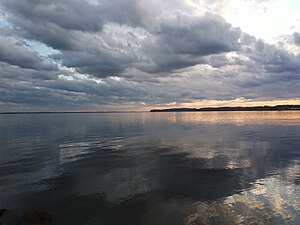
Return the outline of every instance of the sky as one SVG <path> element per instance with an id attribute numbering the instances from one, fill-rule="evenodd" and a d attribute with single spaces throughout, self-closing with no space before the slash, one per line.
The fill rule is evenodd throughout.
<path id="1" fill-rule="evenodd" d="M 300 104 L 300 0 L 294 0 L 116 0 L 0 0 L 0 112 L 23 111 L 83 111 L 104 110 L 148 110 L 154 108 L 179 107 L 201 107 Z"/>

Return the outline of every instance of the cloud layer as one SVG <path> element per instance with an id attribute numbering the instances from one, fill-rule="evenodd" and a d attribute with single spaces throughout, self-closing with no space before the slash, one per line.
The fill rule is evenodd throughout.
<path id="1" fill-rule="evenodd" d="M 0 101 L 1 111 L 14 110 L 44 110 L 135 109 L 163 105 L 192 103 L 201 100 L 228 100 L 243 98 L 254 100 L 268 99 L 270 100 L 299 98 L 300 60 L 300 37 L 298 32 L 288 34 L 276 44 L 270 44 L 235 27 L 225 20 L 220 13 L 226 7 L 222 1 L 201 1 L 197 4 L 182 0 L 170 1 L 155 1 L 117 0 L 75 0 L 33 1 L 3 0 L 0 4 L 0 81 Z"/>

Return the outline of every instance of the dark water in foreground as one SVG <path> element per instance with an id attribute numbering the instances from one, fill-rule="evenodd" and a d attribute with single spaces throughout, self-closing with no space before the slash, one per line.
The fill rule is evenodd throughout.
<path id="1" fill-rule="evenodd" d="M 300 112 L 217 112 L 173 113 L 81 114 L 0 115 L 0 207 L 9 209 L 5 215 L 0 218 L 0 224 L 21 224 L 20 220 L 22 213 L 33 210 L 42 210 L 54 216 L 52 224 L 93 225 L 132 225 L 231 224 L 300 224 Z"/>

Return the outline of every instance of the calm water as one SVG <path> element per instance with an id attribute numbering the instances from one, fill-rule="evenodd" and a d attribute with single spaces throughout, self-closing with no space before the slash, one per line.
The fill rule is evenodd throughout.
<path id="1" fill-rule="evenodd" d="M 178 113 L 74 114 L 6 115 L 0 115 L 0 208 L 9 209 L 0 219 L 1 224 L 21 224 L 20 220 L 22 213 L 34 210 L 42 210 L 54 216 L 52 224 L 93 225 L 134 225 L 229 224 L 300 224 L 300 112 L 214 112 Z"/>

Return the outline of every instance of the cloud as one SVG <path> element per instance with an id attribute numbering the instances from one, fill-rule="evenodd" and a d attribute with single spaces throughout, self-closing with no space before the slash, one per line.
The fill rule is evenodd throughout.
<path id="1" fill-rule="evenodd" d="M 132 27 L 143 27 L 149 25 L 155 16 L 155 10 L 152 4 L 145 0 L 138 1 L 134 0 L 116 0 L 112 1 L 108 0 L 57 0 L 49 1 L 45 0 L 37 1 L 26 0 L 22 1 L 14 0 L 4 0 L 2 3 L 4 6 L 10 13 L 9 19 L 13 24 L 22 26 L 24 20 L 39 26 L 56 26 L 62 29 L 75 31 L 90 32 L 98 32 L 102 30 L 104 25 L 108 22 L 117 23 L 123 25 L 128 25 Z"/>
<path id="2" fill-rule="evenodd" d="M 57 68 L 55 64 L 48 60 L 42 57 L 34 51 L 28 46 L 23 42 L 12 36 L 8 35 L 1 31 L 0 32 L 0 61 L 16 66 L 23 68 L 31 69 L 44 70 L 54 70 Z"/>
<path id="3" fill-rule="evenodd" d="M 109 24 L 97 38 L 88 34 L 82 35 L 81 44 L 78 48 L 72 51 L 62 51 L 61 59 L 65 66 L 77 68 L 79 72 L 91 74 L 102 77 L 120 74 L 126 69 L 130 67 L 134 67 L 142 71 L 150 73 L 166 72 L 205 63 L 203 56 L 218 54 L 225 52 L 235 51 L 239 49 L 239 45 L 238 40 L 240 36 L 240 30 L 232 27 L 221 18 L 213 15 L 206 15 L 202 17 L 181 16 L 183 17 L 173 17 L 165 21 L 161 21 L 157 28 L 148 31 L 141 27 L 139 28 Z"/>
<path id="4" fill-rule="evenodd" d="M 249 57 L 257 66 L 261 66 L 264 70 L 261 72 L 274 73 L 282 73 L 286 72 L 290 73 L 299 72 L 300 70 L 300 59 L 299 55 L 295 55 L 277 46 L 266 43 L 261 40 L 257 40 L 251 45 L 246 46 L 245 56 Z"/>
<path id="5" fill-rule="evenodd" d="M 104 77 L 120 75 L 126 68 L 131 67 L 133 63 L 137 63 L 139 60 L 137 53 L 139 46 L 139 41 L 134 34 L 140 32 L 139 29 L 117 25 L 114 24 L 104 29 L 102 33 L 98 35 L 84 34 L 82 35 L 81 40 L 78 44 L 76 49 L 70 50 L 61 50 L 61 54 L 57 55 L 56 59 L 62 62 L 65 66 L 76 68 L 78 72 L 90 74 L 99 77 Z"/>
<path id="6" fill-rule="evenodd" d="M 238 28 L 234 28 L 222 18 L 218 16 L 210 14 L 206 14 L 206 15 L 199 17 L 181 15 L 161 22 L 158 30 L 153 33 L 150 37 L 143 42 L 143 49 L 148 60 L 147 64 L 142 66 L 141 68 L 148 72 L 164 72 L 205 63 L 204 56 L 218 54 L 238 50 L 240 46 L 238 41 L 241 33 Z"/>
<path id="7" fill-rule="evenodd" d="M 65 1 L 55 0 L 50 2 L 45 0 L 39 1 L 23 0 L 25 1 L 11 0 L 5 0 L 1 2 L 7 12 L 7 19 L 14 27 L 14 31 L 26 37 L 39 41 L 44 42 L 52 47 L 59 49 L 66 50 L 72 49 L 79 45 L 85 33 L 94 33 L 101 32 L 107 23 L 112 23 L 134 27 L 142 27 L 146 24 L 151 22 L 153 18 L 154 10 L 147 1 L 123 0 L 116 0 L 112 1 L 106 0 L 63 0 Z"/>
<path id="8" fill-rule="evenodd" d="M 239 48 L 238 40 L 241 32 L 238 28 L 234 28 L 222 18 L 218 16 L 210 14 L 207 14 L 201 17 L 179 16 L 174 19 L 164 22 L 160 25 L 160 29 L 157 33 L 157 43 L 163 53 L 172 54 L 189 54 L 195 56 L 202 56 L 221 53 L 224 52 L 237 51 Z"/>
<path id="9" fill-rule="evenodd" d="M 294 42 L 298 45 L 300 45 L 300 33 L 296 32 L 294 33 L 293 34 Z"/>
<path id="10" fill-rule="evenodd" d="M 239 49 L 238 41 L 240 30 L 232 27 L 223 18 L 213 15 L 206 15 L 202 17 L 193 17 L 184 15 L 161 20 L 156 19 L 161 12 L 145 1 L 124 0 L 108 1 L 67 1 L 4 1 L 4 5 L 11 13 L 8 20 L 17 27 L 16 32 L 26 38 L 42 42 L 55 49 L 61 50 L 61 54 L 58 58 L 67 66 L 77 68 L 79 72 L 87 73 L 102 77 L 119 74 L 131 65 L 147 72 L 166 71 L 203 63 L 199 56 L 215 54 Z M 134 28 L 140 28 L 147 36 L 146 41 L 138 40 L 138 49 L 130 49 L 132 36 L 125 32 L 119 32 L 116 37 L 110 37 L 113 41 L 109 41 L 108 35 L 115 35 L 106 31 L 115 31 L 116 27 L 120 30 L 128 31 L 136 37 Z M 123 40 L 129 40 L 124 45 Z M 134 55 L 138 53 L 138 58 Z"/>
<path id="11" fill-rule="evenodd" d="M 220 100 L 228 100 L 243 97 L 251 99 L 260 98 L 299 98 L 299 74 L 300 70 L 299 41 L 299 33 L 284 36 L 281 42 L 273 45 L 244 32 L 239 28 L 234 27 L 221 16 L 216 14 L 228 7 L 226 1 L 202 1 L 198 4 L 194 1 L 172 0 L 162 1 L 154 0 L 150 2 L 145 0 L 56 0 L 52 1 L 40 0 L 3 0 L 0 4 L 1 14 L 6 16 L 2 18 L 8 26 L 2 26 L 0 34 L 0 99 L 2 106 L 14 104 L 38 107 L 67 109 L 113 107 L 144 104 L 149 105 L 159 105 L 174 102 L 181 104 L 194 102 L 201 99 Z M 38 45 L 49 47 L 54 50 L 45 55 Z M 30 42 L 41 43 L 36 45 L 30 45 Z"/>
<path id="12" fill-rule="evenodd" d="M 1 3 L 14 15 L 11 15 L 11 19 L 14 24 L 22 24 L 22 20 L 27 20 L 35 23 L 41 25 L 54 24 L 59 27 L 63 29 L 69 30 L 90 31 L 97 31 L 101 30 L 103 25 L 101 17 L 103 16 L 99 14 L 100 5 L 94 4 L 90 1 L 74 0 L 66 0 L 62 1 L 56 0 L 51 1 L 43 0 L 33 0 L 35 1 L 27 0 L 22 1 L 12 0 L 5 0 Z"/>

